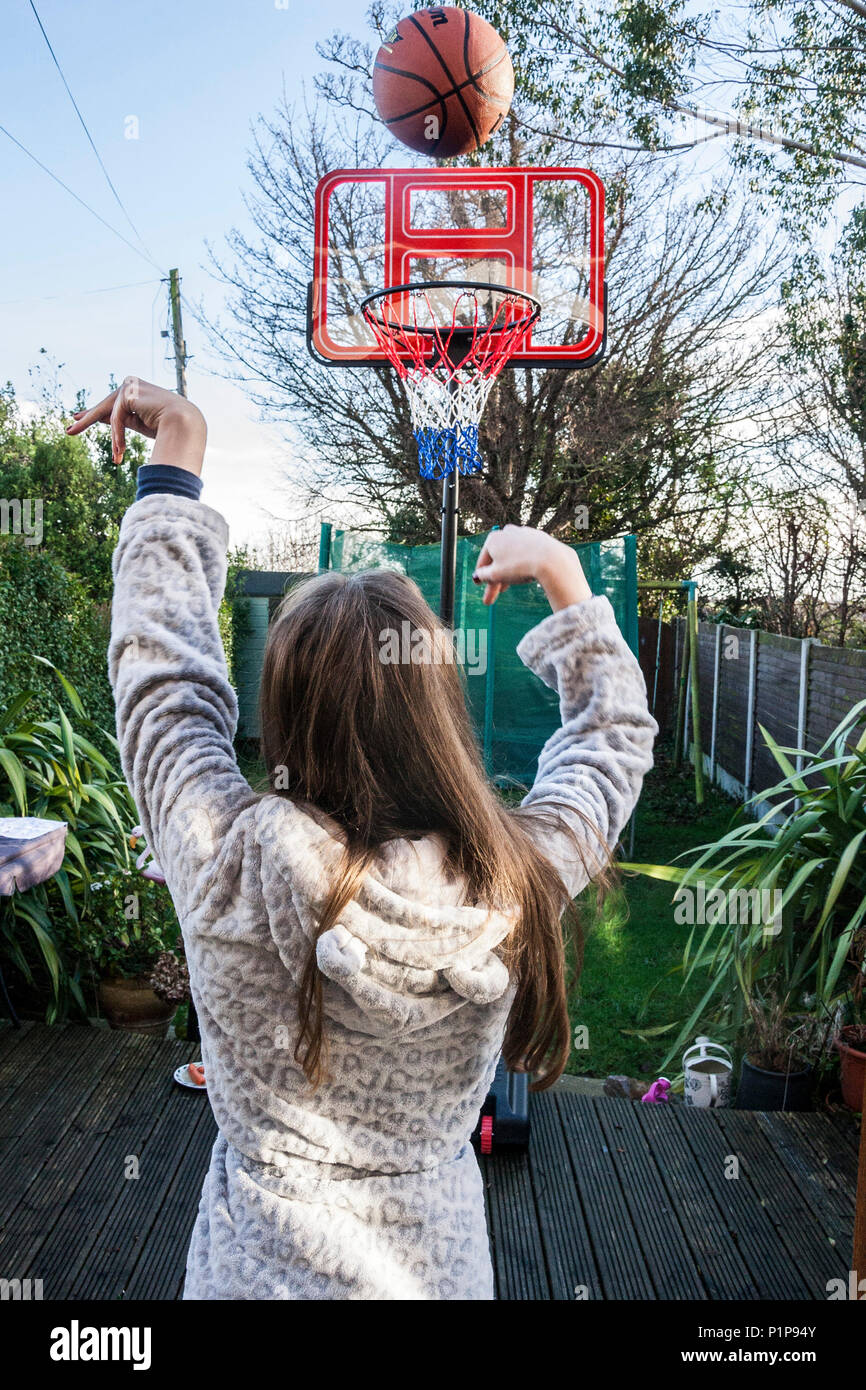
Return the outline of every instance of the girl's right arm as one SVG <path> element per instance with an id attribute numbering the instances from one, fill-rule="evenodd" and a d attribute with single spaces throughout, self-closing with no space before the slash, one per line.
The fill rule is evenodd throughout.
<path id="1" fill-rule="evenodd" d="M 520 659 L 559 695 L 561 725 L 541 750 L 535 783 L 523 802 L 523 822 L 559 871 L 571 896 L 577 895 L 615 844 L 639 796 L 644 775 L 652 765 L 652 745 L 659 728 L 648 712 L 645 683 L 637 661 L 619 632 L 609 600 L 591 595 L 576 553 L 546 534 L 526 528 L 507 527 L 488 536 L 474 576 L 486 585 L 485 602 L 492 602 L 507 585 L 533 578 L 541 582 L 554 611 L 523 638 L 517 649 Z M 556 830 L 563 822 L 568 831 Z"/>

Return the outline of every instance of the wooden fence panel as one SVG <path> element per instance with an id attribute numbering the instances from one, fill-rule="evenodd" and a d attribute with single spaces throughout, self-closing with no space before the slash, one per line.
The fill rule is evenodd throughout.
<path id="1" fill-rule="evenodd" d="M 715 780 L 733 790 L 763 792 L 780 780 L 781 772 L 763 740 L 760 725 L 783 747 L 797 747 L 801 705 L 801 674 L 806 664 L 804 748 L 817 750 L 853 705 L 866 698 L 866 650 L 830 648 L 812 641 L 804 658 L 802 640 L 760 632 L 756 638 L 756 674 L 753 708 L 749 708 L 751 630 L 722 626 L 719 651 L 715 761 Z M 700 622 L 698 664 L 701 735 L 706 768 L 709 774 L 712 738 L 717 625 Z M 684 618 L 674 624 L 671 698 L 675 709 L 679 666 L 686 631 Z M 751 777 L 747 765 L 750 721 L 753 725 Z M 866 718 L 856 727 L 855 738 L 866 726 Z"/>
<path id="2" fill-rule="evenodd" d="M 821 746 L 839 722 L 854 704 L 866 697 L 866 651 L 815 646 L 811 652 L 809 678 L 809 699 L 807 729 L 807 747 L 814 749 Z"/>
<path id="3" fill-rule="evenodd" d="M 785 747 L 795 746 L 797 740 L 801 644 L 799 640 L 761 632 L 758 636 L 757 683 L 755 706 L 756 723 L 751 787 L 758 792 L 772 786 L 783 776 L 761 733 L 762 725 L 776 742 Z"/>
<path id="4" fill-rule="evenodd" d="M 722 634 L 719 670 L 719 703 L 717 723 L 716 767 L 740 783 L 744 781 L 747 737 L 747 709 L 748 703 L 750 635 L 748 631 L 724 627 Z"/>

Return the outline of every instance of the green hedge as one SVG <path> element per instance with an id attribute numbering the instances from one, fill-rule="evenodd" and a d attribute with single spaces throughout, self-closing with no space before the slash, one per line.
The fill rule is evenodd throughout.
<path id="1" fill-rule="evenodd" d="M 27 547 L 20 536 L 0 536 L 0 707 L 7 705 L 20 690 L 31 687 L 37 696 L 37 707 L 43 715 L 55 710 L 56 688 L 50 671 L 33 660 L 34 655 L 46 657 L 72 680 L 94 722 L 109 730 L 114 730 L 114 708 L 107 674 L 108 606 L 93 603 L 81 581 L 69 573 L 42 547 Z"/>

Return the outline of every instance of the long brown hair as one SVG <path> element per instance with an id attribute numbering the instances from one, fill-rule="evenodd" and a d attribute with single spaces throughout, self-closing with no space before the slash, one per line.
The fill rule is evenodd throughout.
<path id="1" fill-rule="evenodd" d="M 513 912 L 516 925 L 499 950 L 517 986 L 502 1052 L 509 1067 L 539 1073 L 533 1089 L 545 1089 L 562 1073 L 571 1047 L 567 994 L 579 976 L 583 957 L 583 928 L 560 877 L 525 828 L 525 813 L 505 806 L 487 777 L 469 719 L 460 674 L 449 650 L 451 639 L 411 580 L 395 571 L 371 570 L 348 575 L 331 571 L 299 583 L 284 599 L 268 633 L 260 695 L 262 751 L 272 791 L 328 813 L 345 832 L 342 866 L 318 917 L 317 936 L 335 925 L 383 843 L 393 839 L 439 833 L 447 845 L 446 867 L 465 884 L 465 902 Z M 301 979 L 296 1057 L 314 1086 L 325 1077 L 326 1041 L 323 1029 L 322 984 L 313 943 Z M 411 634 L 415 650 L 439 659 L 383 661 L 385 633 Z M 592 826 L 599 850 L 585 869 L 603 883 L 609 868 L 608 849 Z M 565 945 L 560 923 L 565 913 L 574 947 L 571 980 L 566 983 Z M 586 850 L 573 835 L 575 856 L 586 858 Z"/>

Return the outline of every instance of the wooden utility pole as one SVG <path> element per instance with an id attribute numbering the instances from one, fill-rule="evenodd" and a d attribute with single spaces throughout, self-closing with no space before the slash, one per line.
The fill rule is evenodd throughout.
<path id="1" fill-rule="evenodd" d="M 172 320 L 172 332 L 176 372 L 176 388 L 179 395 L 187 398 L 186 371 L 187 354 L 183 334 L 180 293 L 180 279 L 177 267 L 169 271 L 169 291 Z M 188 1004 L 187 1033 L 187 1042 L 200 1042 L 200 1029 L 196 1010 L 191 994 Z"/>
<path id="2" fill-rule="evenodd" d="M 180 280 L 177 267 L 169 271 L 169 290 L 172 320 L 172 331 L 176 369 L 177 391 L 182 397 L 187 397 L 186 376 L 186 365 L 187 359 L 185 342 L 183 336 L 180 293 Z"/>

